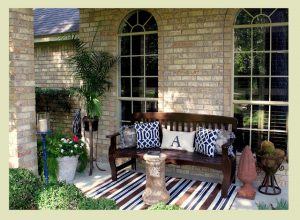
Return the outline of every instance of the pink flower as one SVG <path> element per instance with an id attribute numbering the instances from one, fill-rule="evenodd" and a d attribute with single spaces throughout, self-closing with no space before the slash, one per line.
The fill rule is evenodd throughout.
<path id="1" fill-rule="evenodd" d="M 76 143 L 79 142 L 79 138 L 77 136 L 73 136 L 72 139 L 72 140 L 76 142 Z"/>

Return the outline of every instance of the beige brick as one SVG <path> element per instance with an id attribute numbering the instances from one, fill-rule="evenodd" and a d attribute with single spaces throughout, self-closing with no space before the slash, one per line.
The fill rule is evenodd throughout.
<path id="1" fill-rule="evenodd" d="M 9 45 L 10 71 L 10 94 L 9 99 L 10 103 L 9 108 L 10 117 L 9 130 L 9 149 L 10 155 L 9 162 L 9 166 L 14 168 L 21 167 L 27 168 L 37 173 L 36 137 L 34 134 L 35 126 L 35 97 L 34 88 L 35 84 L 34 65 L 34 52 L 33 29 L 33 18 L 32 9 L 14 9 L 9 9 L 10 23 Z"/>

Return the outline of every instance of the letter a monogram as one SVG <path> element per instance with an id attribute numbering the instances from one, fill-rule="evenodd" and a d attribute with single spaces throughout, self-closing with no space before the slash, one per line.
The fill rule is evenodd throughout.
<path id="1" fill-rule="evenodd" d="M 176 136 L 171 145 L 172 146 L 177 147 L 181 147 L 180 144 L 178 136 Z M 177 142 L 177 145 L 173 145 L 175 141 L 176 144 Z"/>

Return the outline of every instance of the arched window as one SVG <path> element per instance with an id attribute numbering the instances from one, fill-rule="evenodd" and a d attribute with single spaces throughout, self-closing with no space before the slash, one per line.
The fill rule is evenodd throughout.
<path id="1" fill-rule="evenodd" d="M 234 109 L 234 115 L 238 120 L 238 136 L 236 145 L 241 151 L 245 145 L 250 145 L 252 148 L 255 153 L 262 140 L 268 140 L 273 141 L 276 147 L 287 149 L 287 140 L 288 92 L 288 9 L 242 9 L 237 16 L 234 28 L 234 95 L 233 99 Z"/>
<path id="2" fill-rule="evenodd" d="M 119 32 L 119 45 L 121 56 L 121 61 L 119 75 L 119 96 L 121 112 L 121 122 L 124 124 L 130 120 L 130 115 L 134 112 L 139 112 L 158 111 L 158 62 L 158 45 L 157 24 L 153 16 L 149 12 L 142 10 L 136 10 L 129 14 L 122 22 Z"/>

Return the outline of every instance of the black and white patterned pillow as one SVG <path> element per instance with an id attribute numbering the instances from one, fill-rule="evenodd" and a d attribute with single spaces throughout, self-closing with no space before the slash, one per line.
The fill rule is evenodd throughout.
<path id="1" fill-rule="evenodd" d="M 195 151 L 201 153 L 210 157 L 214 157 L 215 149 L 215 144 L 218 132 L 220 131 L 217 129 L 211 130 L 213 129 L 208 129 L 200 127 L 198 131 L 196 131 L 195 140 Z"/>
<path id="2" fill-rule="evenodd" d="M 157 121 L 153 122 L 145 123 L 135 123 L 135 127 L 137 135 L 137 149 L 144 149 L 160 147 L 159 128 L 159 122 Z"/>
<path id="3" fill-rule="evenodd" d="M 137 139 L 136 130 L 134 126 L 135 125 L 128 125 L 130 126 L 125 125 L 120 128 L 120 141 L 121 143 L 120 148 L 124 149 L 125 148 L 136 147 L 137 143 Z"/>

